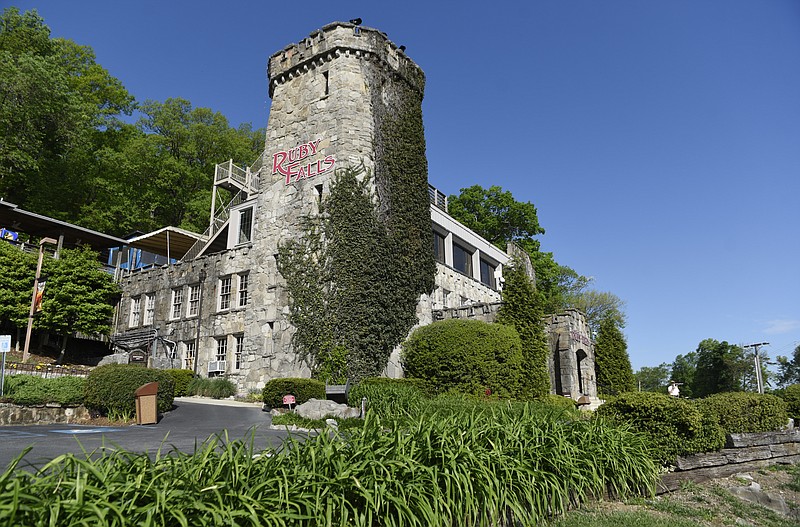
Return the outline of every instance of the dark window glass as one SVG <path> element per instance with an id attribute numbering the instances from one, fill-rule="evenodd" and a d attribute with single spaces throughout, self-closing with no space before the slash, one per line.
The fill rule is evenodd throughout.
<path id="1" fill-rule="evenodd" d="M 453 242 L 453 267 L 460 272 L 469 276 L 472 276 L 472 253 L 465 248 Z"/>
<path id="2" fill-rule="evenodd" d="M 239 238 L 238 243 L 246 243 L 251 241 L 252 221 L 253 208 L 248 208 L 240 211 Z"/>
<path id="3" fill-rule="evenodd" d="M 433 249 L 435 260 L 441 263 L 445 263 L 445 240 L 443 236 L 437 232 L 433 231 Z"/>
<path id="4" fill-rule="evenodd" d="M 496 288 L 495 276 L 494 275 L 496 268 L 486 260 L 480 259 L 480 278 L 481 282 L 487 285 L 492 288 Z"/>

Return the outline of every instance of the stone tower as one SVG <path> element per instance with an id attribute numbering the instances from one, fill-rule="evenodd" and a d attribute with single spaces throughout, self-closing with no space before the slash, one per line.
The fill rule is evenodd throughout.
<path id="1" fill-rule="evenodd" d="M 593 399 L 597 397 L 593 343 L 585 317 L 581 312 L 575 309 L 569 309 L 562 313 L 549 315 L 544 320 L 551 352 L 548 361 L 551 378 L 551 392 L 560 395 L 569 396 L 577 400 L 583 395 Z"/>
<path id="2" fill-rule="evenodd" d="M 244 316 L 245 333 L 264 337 L 245 339 L 256 358 L 249 368 L 244 364 L 240 371 L 243 385 L 256 386 L 275 376 L 307 376 L 310 372 L 293 351 L 291 343 L 292 328 L 288 321 L 288 298 L 275 262 L 279 246 L 301 235 L 304 218 L 317 214 L 323 196 L 327 195 L 335 170 L 349 167 L 366 169 L 382 209 L 390 206 L 391 188 L 384 171 L 385 121 L 400 107 L 414 106 L 420 117 L 425 78 L 422 70 L 380 31 L 348 23 L 334 22 L 314 32 L 300 42 L 289 45 L 269 58 L 267 71 L 271 104 L 258 191 L 231 212 L 231 232 L 239 230 L 235 224 L 237 212 L 252 209 L 252 234 L 246 259 L 257 263 L 257 269 L 250 269 L 251 306 Z M 419 188 L 421 198 L 427 208 L 427 184 Z M 418 156 L 427 172 L 423 141 Z"/>

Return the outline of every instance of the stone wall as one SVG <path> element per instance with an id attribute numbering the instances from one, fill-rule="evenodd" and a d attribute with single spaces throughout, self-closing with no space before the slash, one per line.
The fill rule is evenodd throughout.
<path id="1" fill-rule="evenodd" d="M 84 406 L 72 407 L 63 407 L 59 405 L 29 406 L 23 406 L 6 403 L 0 403 L 0 425 L 58 424 L 65 424 L 89 420 L 90 416 L 89 412 Z"/>
<path id="2" fill-rule="evenodd" d="M 597 391 L 595 373 L 594 349 L 590 331 L 584 316 L 579 310 L 569 309 L 563 313 L 546 316 L 545 323 L 551 352 L 548 361 L 548 365 L 551 377 L 551 392 L 560 395 L 567 395 L 577 400 L 582 394 L 591 398 L 597 398 Z"/>

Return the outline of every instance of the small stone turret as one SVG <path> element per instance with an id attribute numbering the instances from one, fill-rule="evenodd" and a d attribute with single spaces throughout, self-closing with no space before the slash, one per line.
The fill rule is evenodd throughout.
<path id="1" fill-rule="evenodd" d="M 590 331 L 583 313 L 575 309 L 569 309 L 562 313 L 547 316 L 545 320 L 546 330 L 551 351 L 548 363 L 551 376 L 551 389 L 554 394 L 569 396 L 575 400 L 584 395 L 590 398 L 596 398 L 597 394 L 595 371 L 595 359 L 593 343 Z"/>

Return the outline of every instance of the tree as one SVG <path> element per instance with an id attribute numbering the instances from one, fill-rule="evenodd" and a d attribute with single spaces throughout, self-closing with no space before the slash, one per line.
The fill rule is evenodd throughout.
<path id="1" fill-rule="evenodd" d="M 36 256 L 26 253 L 9 243 L 0 239 L 0 323 L 9 324 L 16 328 L 25 327 L 29 316 L 36 265 Z"/>
<path id="2" fill-rule="evenodd" d="M 522 345 L 524 373 L 523 390 L 528 397 L 539 397 L 549 393 L 550 382 L 547 362 L 548 352 L 547 340 L 541 320 L 544 314 L 542 310 L 532 282 L 527 275 L 521 262 L 515 262 L 504 268 L 505 285 L 502 292 L 503 304 L 497 316 L 497 322 L 513 326 L 520 335 Z"/>
<path id="3" fill-rule="evenodd" d="M 58 260 L 50 260 L 45 267 L 45 272 L 48 276 L 42 306 L 42 310 L 35 320 L 36 327 L 50 330 L 60 334 L 63 338 L 59 363 L 63 359 L 68 337 L 77 332 L 89 335 L 107 334 L 110 330 L 116 301 L 120 291 L 112 276 L 103 269 L 98 259 L 98 254 L 86 248 L 72 250 L 63 249 Z"/>
<path id="4" fill-rule="evenodd" d="M 539 243 L 533 237 L 546 231 L 539 225 L 536 208 L 531 202 L 517 202 L 510 191 L 504 191 L 498 186 L 492 186 L 487 190 L 478 185 L 461 189 L 460 196 L 449 196 L 448 201 L 448 210 L 449 214 L 499 248 L 505 250 L 508 242 L 514 241 L 529 253 L 538 251 Z"/>
<path id="5" fill-rule="evenodd" d="M 598 333 L 595 342 L 595 366 L 598 389 L 603 393 L 612 395 L 635 390 L 636 383 L 627 351 L 627 343 L 614 318 L 606 317 L 600 321 Z"/>
<path id="6" fill-rule="evenodd" d="M 663 363 L 655 367 L 642 367 L 634 374 L 640 391 L 665 393 L 668 384 L 670 380 L 670 364 Z"/>
<path id="7" fill-rule="evenodd" d="M 694 396 L 693 390 L 695 375 L 697 364 L 697 352 L 690 352 L 685 355 L 679 354 L 672 363 L 671 370 L 672 371 L 671 380 L 680 384 L 680 388 L 682 396 L 690 398 Z"/>
<path id="8" fill-rule="evenodd" d="M 748 366 L 744 358 L 742 347 L 730 344 L 726 341 L 720 342 L 713 339 L 705 339 L 699 343 L 697 350 L 697 362 L 695 374 L 691 388 L 694 397 L 703 397 L 715 393 L 743 391 L 743 378 Z"/>
<path id="9" fill-rule="evenodd" d="M 791 359 L 785 356 L 777 356 L 778 368 L 778 375 L 777 379 L 779 384 L 783 387 L 794 384 L 800 383 L 800 344 L 794 350 Z"/>
<path id="10" fill-rule="evenodd" d="M 625 302 L 611 292 L 607 292 L 592 290 L 582 290 L 568 295 L 567 302 L 568 306 L 579 310 L 586 315 L 586 321 L 593 333 L 598 333 L 603 320 L 611 320 L 619 329 L 625 326 L 626 318 L 623 310 Z"/>
<path id="11" fill-rule="evenodd" d="M 544 313 L 553 313 L 560 312 L 571 306 L 569 300 L 588 285 L 589 279 L 580 275 L 571 268 L 558 264 L 551 253 L 539 251 L 539 241 L 533 237 L 546 232 L 539 224 L 536 208 L 532 203 L 516 201 L 511 193 L 498 186 L 492 186 L 488 190 L 477 185 L 463 189 L 458 196 L 453 195 L 448 198 L 448 213 L 460 222 L 500 249 L 505 251 L 509 242 L 513 242 L 529 254 L 535 271 L 535 287 L 537 294 L 541 297 L 539 302 Z"/>
<path id="12" fill-rule="evenodd" d="M 116 115 L 133 111 L 133 99 L 116 79 L 95 62 L 95 56 L 91 49 L 68 40 L 50 38 L 50 31 L 35 10 L 21 14 L 17 8 L 7 8 L 0 16 L 0 195 L 32 210 L 64 219 L 64 214 L 75 214 L 84 188 L 81 167 L 76 165 L 76 153 L 92 151 L 93 141 L 106 127 L 113 127 Z"/>

